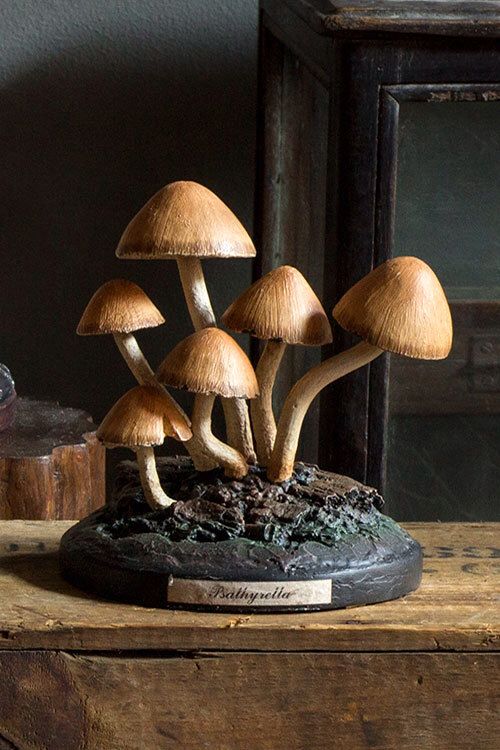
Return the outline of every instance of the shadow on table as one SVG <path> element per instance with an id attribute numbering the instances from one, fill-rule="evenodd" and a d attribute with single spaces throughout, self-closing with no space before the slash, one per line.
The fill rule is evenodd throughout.
<path id="1" fill-rule="evenodd" d="M 43 552 L 33 553 L 23 553 L 9 557 L 0 558 L 0 573 L 5 572 L 17 578 L 34 587 L 66 596 L 84 599 L 96 599 L 100 597 L 91 596 L 73 586 L 62 577 L 59 567 L 57 551 Z"/>

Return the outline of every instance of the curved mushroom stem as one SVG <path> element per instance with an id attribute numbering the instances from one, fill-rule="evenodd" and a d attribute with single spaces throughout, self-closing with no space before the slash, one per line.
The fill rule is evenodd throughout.
<path id="1" fill-rule="evenodd" d="M 154 510 L 165 508 L 172 504 L 176 501 L 167 495 L 163 490 L 160 483 L 157 471 L 154 451 L 152 447 L 138 447 L 135 451 L 136 453 L 142 487 L 147 501 L 150 507 Z"/>
<path id="2" fill-rule="evenodd" d="M 140 385 L 145 385 L 150 384 L 162 389 L 170 401 L 179 411 L 190 425 L 190 421 L 175 399 L 171 395 L 166 388 L 159 383 L 145 356 L 142 351 L 135 337 L 132 333 L 115 333 L 114 338 L 117 345 L 130 370 Z M 199 471 L 207 471 L 215 468 L 218 464 L 211 459 L 206 453 L 203 446 L 195 436 L 184 443 L 192 459 L 196 469 Z"/>
<path id="3" fill-rule="evenodd" d="M 249 464 L 254 464 L 257 459 L 255 452 L 254 445 L 247 404 L 245 399 L 241 398 L 222 398 L 222 403 L 226 425 L 227 439 L 228 443 L 236 448 L 244 457 Z"/>
<path id="4" fill-rule="evenodd" d="M 250 407 L 252 422 L 255 432 L 257 456 L 259 464 L 266 467 L 269 462 L 273 448 L 276 435 L 276 425 L 273 410 L 273 388 L 277 372 L 287 345 L 281 341 L 269 340 L 266 344 L 260 358 L 255 371 L 259 387 L 260 395 L 251 401 Z"/>
<path id="5" fill-rule="evenodd" d="M 353 347 L 330 358 L 309 370 L 292 388 L 285 401 L 278 426 L 275 443 L 267 473 L 270 480 L 274 482 L 282 482 L 289 478 L 293 471 L 294 464 L 300 432 L 305 415 L 313 399 L 325 386 L 335 381 L 341 377 L 367 364 L 381 354 L 383 350 L 366 342 L 361 342 Z"/>
<path id="6" fill-rule="evenodd" d="M 142 385 L 151 384 L 158 385 L 155 375 L 141 349 L 135 337 L 132 333 L 114 333 L 114 339 L 120 352 L 137 381 Z"/>
<path id="7" fill-rule="evenodd" d="M 180 278 L 189 312 L 195 331 L 207 327 L 218 327 L 210 300 L 200 259 L 193 257 L 178 257 L 177 262 Z M 253 443 L 253 439 L 247 405 L 245 399 L 225 399 L 223 403 L 228 441 L 242 454 L 249 463 L 254 463 L 256 459 Z"/>
<path id="8" fill-rule="evenodd" d="M 212 394 L 196 394 L 192 414 L 192 426 L 193 434 L 199 438 L 212 457 L 216 460 L 218 464 L 224 467 L 226 476 L 233 478 L 239 479 L 247 475 L 249 469 L 247 464 L 242 455 L 236 450 L 220 440 L 213 435 L 211 427 L 211 419 L 215 396 Z"/>
<path id="9" fill-rule="evenodd" d="M 197 471 L 202 472 L 210 471 L 220 466 L 220 464 L 214 457 L 209 449 L 200 438 L 199 436 L 193 433 L 193 437 L 184 443 L 191 457 L 194 466 Z"/>

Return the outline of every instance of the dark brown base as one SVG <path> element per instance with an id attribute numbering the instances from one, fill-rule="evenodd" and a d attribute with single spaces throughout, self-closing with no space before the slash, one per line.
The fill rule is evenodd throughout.
<path id="1" fill-rule="evenodd" d="M 112 503 L 72 527 L 61 539 L 60 560 L 63 575 L 76 585 L 99 596 L 150 606 L 240 612 L 282 612 L 333 609 L 395 599 L 417 588 L 421 579 L 422 557 L 420 546 L 398 525 L 378 510 L 381 500 L 375 491 L 347 478 L 297 464 L 295 480 L 280 489 L 265 482 L 256 470 L 245 483 L 228 482 L 217 474 L 197 475 L 185 459 L 159 461 L 162 482 L 178 501 L 170 510 L 153 513 L 143 505 L 134 466 L 128 462 L 120 467 Z"/>

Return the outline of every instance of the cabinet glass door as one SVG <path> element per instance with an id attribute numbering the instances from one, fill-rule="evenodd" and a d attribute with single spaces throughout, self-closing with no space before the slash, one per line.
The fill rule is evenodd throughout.
<path id="1" fill-rule="evenodd" d="M 448 102 L 405 102 L 399 107 L 398 156 L 393 255 L 417 255 L 429 263 L 442 281 L 451 305 L 454 324 L 454 344 L 449 359 L 439 362 L 421 362 L 391 355 L 390 363 L 385 493 L 390 513 L 403 520 L 499 520 L 500 490 L 500 101 L 452 101 Z"/>

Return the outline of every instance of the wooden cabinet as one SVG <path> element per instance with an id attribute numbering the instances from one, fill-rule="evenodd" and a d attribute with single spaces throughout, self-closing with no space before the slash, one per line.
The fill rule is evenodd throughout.
<path id="1" fill-rule="evenodd" d="M 409 524 L 408 529 L 424 546 L 424 578 L 418 591 L 403 599 L 362 608 L 290 615 L 239 615 L 158 610 L 91 599 L 62 580 L 57 569 L 57 545 L 68 522 L 3 521 L 0 530 L 0 748 L 23 750 L 200 750 L 329 750 L 333 748 L 393 750 L 471 750 L 497 750 L 500 729 L 497 709 L 499 689 L 498 651 L 499 611 L 495 601 L 499 527 L 494 524 Z"/>
<path id="2" fill-rule="evenodd" d="M 261 0 L 260 61 L 260 103 L 257 196 L 257 235 L 261 259 L 258 274 L 282 263 L 292 263 L 305 273 L 330 310 L 343 292 L 373 267 L 393 255 L 418 255 L 431 264 L 443 281 L 451 303 L 455 329 L 455 346 L 448 361 L 427 364 L 387 355 L 323 392 L 304 426 L 301 453 L 307 459 L 382 488 L 394 517 L 433 520 L 497 518 L 500 453 L 500 338 L 500 52 L 500 5 L 495 2 L 328 2 L 324 0 Z M 289 387 L 321 354 L 313 350 L 295 348 L 285 361 L 276 392 L 280 401 Z M 332 351 L 348 347 L 354 340 L 337 327 Z"/>

